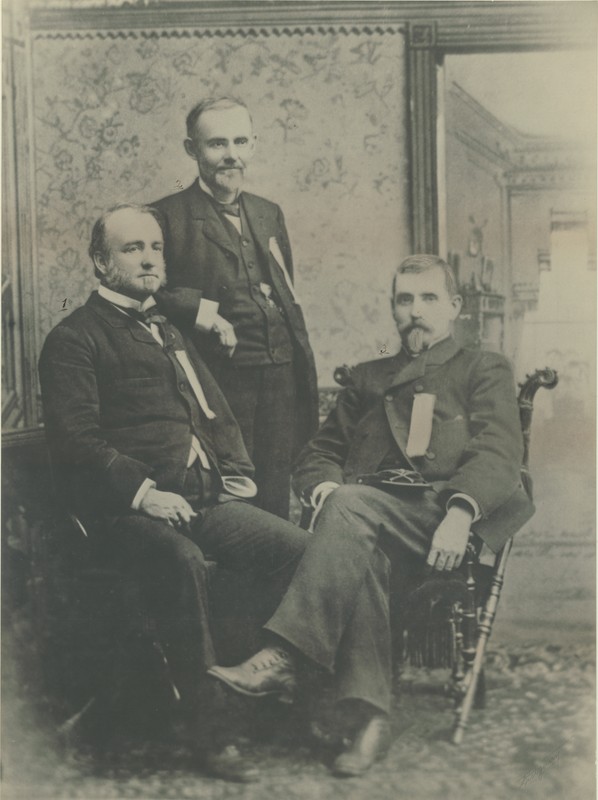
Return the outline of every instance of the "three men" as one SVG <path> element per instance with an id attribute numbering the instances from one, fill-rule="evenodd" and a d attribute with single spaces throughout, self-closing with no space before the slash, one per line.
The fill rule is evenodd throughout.
<path id="1" fill-rule="evenodd" d="M 216 382 L 189 342 L 158 313 L 152 296 L 165 281 L 163 230 L 154 208 L 122 205 L 109 210 L 95 224 L 89 251 L 102 286 L 85 303 L 51 331 L 43 347 L 39 365 L 47 440 L 63 497 L 73 511 L 98 528 L 103 549 L 141 588 L 146 611 L 154 618 L 188 719 L 190 732 L 202 766 L 209 774 L 240 781 L 252 780 L 255 773 L 216 736 L 215 686 L 206 681 L 206 670 L 216 661 L 209 627 L 205 556 L 233 570 L 253 572 L 269 587 L 285 587 L 302 551 L 307 534 L 297 527 L 242 501 L 256 495 L 252 466 L 236 422 Z"/>
<path id="2" fill-rule="evenodd" d="M 451 325 L 462 305 L 450 266 L 436 256 L 414 255 L 400 265 L 393 284 L 392 310 L 403 347 L 396 357 L 361 364 L 353 369 L 348 386 L 340 393 L 337 405 L 300 456 L 294 479 L 295 490 L 318 514 L 315 531 L 280 606 L 265 626 L 269 646 L 237 668 L 213 667 L 209 673 L 243 694 L 258 696 L 271 693 L 293 694 L 298 666 L 306 659 L 335 674 L 338 698 L 358 711 L 358 723 L 351 747 L 337 758 L 333 770 L 339 776 L 361 775 L 388 751 L 390 739 L 391 652 L 388 590 L 390 569 L 415 571 L 426 565 L 442 572 L 460 567 L 471 530 L 495 553 L 534 511 L 519 482 L 522 439 L 512 375 L 506 359 L 495 353 L 463 350 L 451 336 Z"/>
<path id="3" fill-rule="evenodd" d="M 197 323 L 204 332 L 194 339 L 224 394 L 241 429 L 247 449 L 256 469 L 255 478 L 258 488 L 257 505 L 282 517 L 288 518 L 292 458 L 316 430 L 318 414 L 315 367 L 303 317 L 293 286 L 293 266 L 289 241 L 281 209 L 269 201 L 242 190 L 246 169 L 254 154 L 256 138 L 248 109 L 239 101 L 227 97 L 202 101 L 188 113 L 185 150 L 197 163 L 200 178 L 184 190 L 153 203 L 166 218 L 166 261 L 168 265 L 168 288 L 189 287 L 202 293 Z M 170 309 L 164 298 L 164 309 Z"/>

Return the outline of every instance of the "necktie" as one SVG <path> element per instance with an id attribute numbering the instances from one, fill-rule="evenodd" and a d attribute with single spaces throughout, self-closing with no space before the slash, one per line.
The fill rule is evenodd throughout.
<path id="1" fill-rule="evenodd" d="M 147 325 L 155 324 L 158 325 L 162 325 L 167 321 L 165 316 L 159 313 L 154 305 L 152 307 L 143 311 L 135 309 L 125 309 L 127 314 L 137 320 Z"/>
<path id="2" fill-rule="evenodd" d="M 168 336 L 167 323 L 167 318 L 158 312 L 155 306 L 142 311 L 135 309 L 124 309 L 129 316 L 149 327 L 155 339 L 164 347 L 168 340 L 174 337 Z M 157 328 L 158 336 L 154 335 Z M 153 330 L 152 325 L 156 326 Z"/>
<path id="3" fill-rule="evenodd" d="M 223 203 L 217 202 L 217 206 L 219 210 L 223 213 L 238 217 L 240 217 L 240 210 L 239 203 L 238 201 L 234 203 Z"/>

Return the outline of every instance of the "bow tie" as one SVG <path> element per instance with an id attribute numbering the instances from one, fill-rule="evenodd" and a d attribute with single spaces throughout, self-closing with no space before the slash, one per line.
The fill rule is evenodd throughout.
<path id="1" fill-rule="evenodd" d="M 128 308 L 129 309 L 124 309 L 128 315 L 141 322 L 147 325 L 155 324 L 158 325 L 163 325 L 167 321 L 166 317 L 158 312 L 155 306 L 144 310 L 140 310 Z"/>
<path id="2" fill-rule="evenodd" d="M 216 204 L 218 209 L 223 213 L 238 217 L 240 217 L 240 209 L 239 202 L 237 201 L 233 203 L 223 203 L 217 202 Z"/>

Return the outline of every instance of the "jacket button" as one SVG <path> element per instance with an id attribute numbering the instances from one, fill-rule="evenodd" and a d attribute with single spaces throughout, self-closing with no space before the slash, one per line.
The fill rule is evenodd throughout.
<path id="1" fill-rule="evenodd" d="M 241 241 L 243 247 L 247 247 L 249 244 L 249 240 L 245 238 L 244 237 Z"/>
<path id="2" fill-rule="evenodd" d="M 388 402 L 392 401 L 393 397 L 393 395 L 391 394 L 386 394 L 384 399 L 385 399 L 386 402 Z"/>
<path id="3" fill-rule="evenodd" d="M 181 391 L 185 391 L 187 387 L 187 384 L 184 382 L 180 382 L 179 385 L 179 387 Z"/>
<path id="4" fill-rule="evenodd" d="M 417 392 L 423 392 L 424 390 L 424 385 L 420 383 L 419 383 L 415 385 L 414 390 Z"/>
<path id="5" fill-rule="evenodd" d="M 428 450 L 425 454 L 426 458 L 430 460 L 434 460 L 436 458 L 436 454 L 432 451 Z"/>

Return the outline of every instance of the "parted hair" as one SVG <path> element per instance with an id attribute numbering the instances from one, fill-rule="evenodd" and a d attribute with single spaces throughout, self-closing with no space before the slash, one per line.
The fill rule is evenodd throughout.
<path id="1" fill-rule="evenodd" d="M 238 107 L 245 108 L 251 120 L 251 115 L 246 104 L 241 100 L 231 96 L 225 96 L 221 97 L 211 97 L 200 100 L 189 112 L 186 119 L 186 129 L 188 138 L 193 139 L 197 122 L 200 116 L 207 111 L 215 109 L 225 109 Z"/>
<path id="2" fill-rule="evenodd" d="M 152 215 L 159 225 L 163 235 L 165 238 L 165 225 L 164 220 L 160 212 L 152 206 L 126 203 L 121 203 L 108 208 L 95 222 L 92 230 L 90 244 L 88 250 L 89 255 L 94 265 L 94 271 L 95 277 L 101 279 L 102 275 L 95 265 L 94 256 L 99 255 L 106 261 L 110 255 L 106 239 L 106 225 L 108 220 L 112 214 L 120 210 L 129 209 L 142 213 Z"/>
<path id="3" fill-rule="evenodd" d="M 394 299 L 396 291 L 396 284 L 398 276 L 402 274 L 417 273 L 421 273 L 436 268 L 440 268 L 444 273 L 445 283 L 448 293 L 451 298 L 458 294 L 459 290 L 455 274 L 451 266 L 445 261 L 438 256 L 430 254 L 415 254 L 406 258 L 398 267 L 393 278 L 392 289 Z"/>

